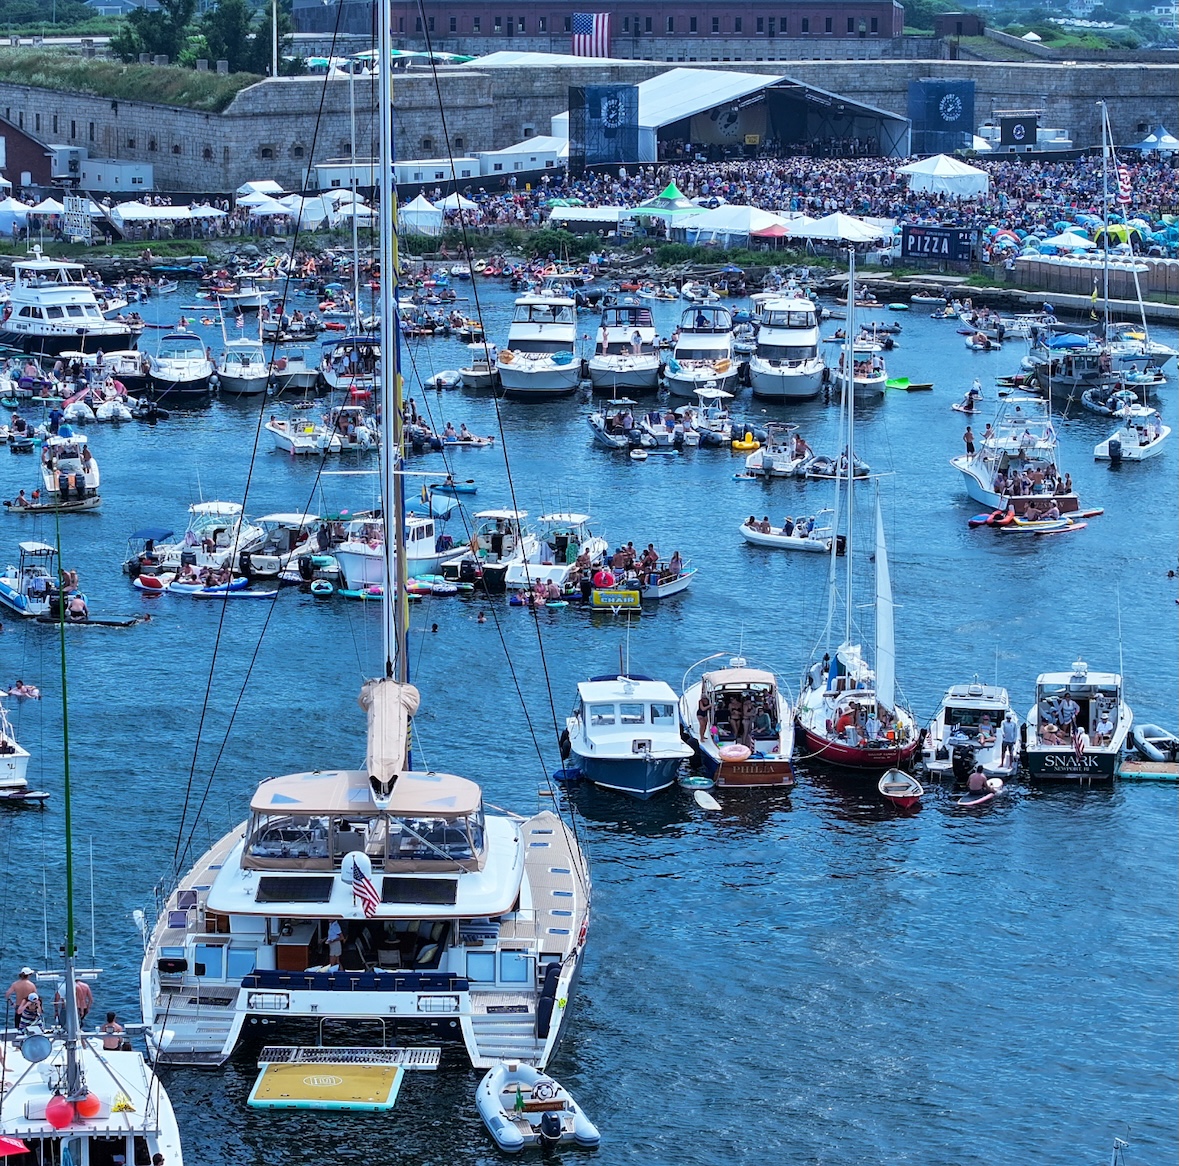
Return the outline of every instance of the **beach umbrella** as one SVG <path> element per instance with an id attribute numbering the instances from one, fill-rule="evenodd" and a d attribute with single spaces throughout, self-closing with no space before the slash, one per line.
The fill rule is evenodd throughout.
<path id="1" fill-rule="evenodd" d="M 0 1136 L 0 1157 L 6 1157 L 19 1154 L 29 1153 L 28 1147 L 21 1139 L 9 1136 Z"/>

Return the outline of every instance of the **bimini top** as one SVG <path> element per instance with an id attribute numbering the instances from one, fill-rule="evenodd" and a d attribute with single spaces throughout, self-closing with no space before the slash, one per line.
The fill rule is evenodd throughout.
<path id="1" fill-rule="evenodd" d="M 32 541 L 18 543 L 21 552 L 26 555 L 49 556 L 56 556 L 56 547 L 44 543 Z"/>
<path id="2" fill-rule="evenodd" d="M 954 685 L 949 688 L 944 699 L 957 702 L 970 701 L 1008 705 L 1008 691 L 1003 687 L 975 682 L 977 683 Z"/>
<path id="3" fill-rule="evenodd" d="M 242 506 L 238 503 L 218 501 L 210 501 L 193 504 L 189 508 L 190 514 L 198 514 L 222 516 L 236 516 L 242 513 Z"/>
<path id="4" fill-rule="evenodd" d="M 543 523 L 554 524 L 561 524 L 578 525 L 589 521 L 590 516 L 583 514 L 564 512 L 547 514 L 539 516 L 539 521 Z"/>
<path id="5" fill-rule="evenodd" d="M 515 299 L 515 306 L 540 306 L 563 307 L 575 306 L 575 301 L 571 298 L 562 296 L 527 294 Z"/>
<path id="6" fill-rule="evenodd" d="M 704 681 L 714 687 L 732 686 L 740 686 L 752 684 L 763 684 L 776 687 L 777 681 L 773 673 L 763 670 L 744 667 L 733 667 L 705 673 L 703 677 Z"/>
<path id="7" fill-rule="evenodd" d="M 528 512 L 520 510 L 502 509 L 497 509 L 478 512 L 474 514 L 474 518 L 491 520 L 518 521 L 527 518 Z"/>
<path id="8" fill-rule="evenodd" d="M 375 815 L 379 812 L 373 800 L 367 773 L 358 771 L 315 771 L 268 778 L 258 787 L 251 801 L 251 812 L 258 814 L 288 814 L 296 817 L 341 814 Z M 397 777 L 386 813 L 396 817 L 462 818 L 478 813 L 481 806 L 481 789 L 476 783 L 454 775 L 423 772 L 406 772 Z"/>
<path id="9" fill-rule="evenodd" d="M 294 513 L 277 513 L 264 516 L 254 520 L 258 523 L 271 523 L 279 525 L 296 526 L 303 526 L 319 521 L 319 516 L 314 514 Z"/>

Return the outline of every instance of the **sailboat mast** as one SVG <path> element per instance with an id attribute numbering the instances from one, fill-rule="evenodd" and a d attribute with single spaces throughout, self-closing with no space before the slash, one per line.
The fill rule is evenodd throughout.
<path id="1" fill-rule="evenodd" d="M 66 929 L 64 951 L 64 980 L 62 992 L 64 1006 L 67 1098 L 73 1100 L 85 1095 L 86 1088 L 78 1051 L 80 1024 L 77 1006 L 75 964 L 74 876 L 72 834 L 72 793 L 70 759 L 66 647 L 66 607 L 64 570 L 62 566 L 60 531 L 60 512 L 57 516 L 58 610 L 63 746 L 63 797 L 66 899 Z"/>
<path id="2" fill-rule="evenodd" d="M 355 75 L 354 68 L 349 69 L 350 147 L 350 190 L 353 198 L 350 205 L 352 245 L 352 283 L 354 330 L 358 334 L 361 330 L 358 225 L 358 217 L 356 213 L 357 182 L 356 177 L 356 122 L 354 89 Z"/>
<path id="3" fill-rule="evenodd" d="M 382 356 L 379 398 L 381 442 L 382 491 L 386 537 L 385 599 L 382 604 L 383 624 L 384 676 L 404 683 L 408 681 L 406 523 L 401 458 L 403 439 L 402 384 L 397 303 L 398 277 L 398 252 L 396 230 L 396 194 L 393 178 L 394 143 L 393 139 L 391 63 L 392 44 L 389 5 L 383 1 L 378 7 L 379 127 L 380 265 L 381 308 L 380 315 Z M 389 537 L 390 530 L 395 535 L 391 545 Z"/>
<path id="4" fill-rule="evenodd" d="M 1112 148 L 1109 130 L 1108 112 L 1107 103 L 1103 100 L 1096 103 L 1101 108 L 1102 126 L 1102 154 L 1103 202 L 1103 308 L 1104 324 L 1103 339 L 1108 340 L 1110 323 L 1109 314 L 1109 187 L 1108 175 L 1109 157 Z"/>
<path id="5" fill-rule="evenodd" d="M 850 643 L 852 635 L 853 593 L 853 571 L 854 471 L 854 389 L 855 367 L 854 361 L 855 333 L 855 255 L 854 244 L 848 247 L 849 259 L 848 309 L 847 314 L 848 325 L 846 338 L 847 352 L 845 375 L 843 382 L 847 419 L 846 439 L 847 503 L 846 566 L 846 597 L 844 643 Z M 836 465 L 836 476 L 839 477 L 839 460 Z"/>

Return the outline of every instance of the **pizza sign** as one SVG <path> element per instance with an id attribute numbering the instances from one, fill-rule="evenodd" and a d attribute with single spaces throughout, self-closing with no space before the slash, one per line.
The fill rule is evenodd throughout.
<path id="1" fill-rule="evenodd" d="M 936 226 L 920 226 L 905 224 L 902 229 L 902 258 L 911 258 L 957 262 L 971 262 L 977 233 L 974 229 Z"/>

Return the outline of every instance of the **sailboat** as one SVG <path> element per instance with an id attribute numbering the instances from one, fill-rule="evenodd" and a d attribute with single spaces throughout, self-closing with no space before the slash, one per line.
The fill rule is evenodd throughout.
<path id="1" fill-rule="evenodd" d="M 0 1038 L 0 1144 L 15 1163 L 59 1164 L 150 1163 L 160 1154 L 169 1166 L 182 1166 L 181 1141 L 175 1113 L 165 1088 L 139 1052 L 132 1050 L 128 1032 L 118 1025 L 85 1032 L 79 1006 L 79 986 L 95 976 L 77 967 L 71 817 L 71 782 L 67 697 L 63 682 L 64 784 L 66 926 L 62 970 L 21 973 L 35 985 L 41 1016 L 23 1020 L 15 1031 L 5 1031 Z M 59 1021 L 50 1022 L 47 993 L 55 985 L 61 1000 Z M 64 682 L 65 615 L 60 616 Z"/>
<path id="2" fill-rule="evenodd" d="M 854 505 L 852 481 L 847 477 L 846 572 L 843 639 L 831 657 L 827 654 L 809 670 L 795 711 L 803 756 L 834 766 L 877 775 L 910 764 L 920 741 L 913 714 L 897 702 L 895 688 L 896 659 L 893 597 L 878 485 L 875 503 L 875 668 L 867 662 L 862 644 L 856 642 L 853 624 Z M 844 389 L 841 406 L 850 464 L 854 464 L 854 394 Z M 829 574 L 828 633 L 837 608 L 837 547 L 833 541 Z M 846 477 L 841 473 L 837 478 L 833 530 L 838 528 L 840 484 Z M 854 304 L 848 299 L 848 348 L 854 335 Z M 854 284 L 854 253 L 850 270 Z"/>
<path id="3" fill-rule="evenodd" d="M 142 1009 L 160 1060 L 183 1064 L 221 1064 L 233 1053 L 248 1022 L 263 1022 L 276 1039 L 301 1021 L 395 1021 L 399 1037 L 461 1044 L 472 1066 L 487 1069 L 502 1058 L 541 1069 L 551 1060 L 565 1026 L 587 938 L 591 888 L 586 860 L 573 829 L 550 809 L 529 817 L 486 809 L 480 785 L 459 775 L 413 768 L 410 722 L 421 700 L 408 675 L 406 514 L 399 455 L 403 442 L 391 123 L 385 116 L 381 125 L 381 333 L 389 342 L 380 380 L 382 510 L 393 518 L 385 539 L 381 675 L 363 685 L 359 700 L 367 715 L 367 750 L 364 768 L 325 768 L 266 779 L 251 796 L 246 819 L 219 839 L 171 887 L 147 942 L 140 980 Z M 422 1067 L 437 1067 L 441 1048 L 409 1049 Z M 312 1060 L 323 1050 L 279 1049 L 289 1061 Z M 390 60 L 388 21 L 382 20 L 378 60 Z M 389 69 L 380 70 L 380 108 L 389 109 Z"/>

